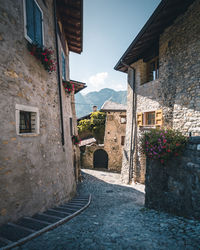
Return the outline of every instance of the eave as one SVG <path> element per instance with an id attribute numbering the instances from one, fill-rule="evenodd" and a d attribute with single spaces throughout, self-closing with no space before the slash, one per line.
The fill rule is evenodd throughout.
<path id="1" fill-rule="evenodd" d="M 70 83 L 74 85 L 75 93 L 75 94 L 87 87 L 86 84 L 86 83 L 81 82 L 73 80 L 70 80 Z"/>
<path id="2" fill-rule="evenodd" d="M 162 0 L 152 15 L 146 23 L 142 29 L 130 45 L 118 62 L 114 68 L 116 70 L 123 72 L 127 72 L 127 67 L 122 63 L 129 65 L 137 61 L 142 58 L 147 51 L 153 46 L 156 47 L 159 42 L 159 37 L 163 32 L 166 28 L 170 26 L 178 16 L 185 12 L 187 9 L 195 0 Z"/>
<path id="3" fill-rule="evenodd" d="M 82 52 L 83 44 L 83 0 L 57 0 L 57 13 L 60 20 L 63 26 L 65 37 L 67 41 L 69 50 L 70 51 L 80 54 Z"/>

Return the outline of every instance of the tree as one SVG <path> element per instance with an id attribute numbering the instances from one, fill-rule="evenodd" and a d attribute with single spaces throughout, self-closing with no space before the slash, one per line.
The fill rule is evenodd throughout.
<path id="1" fill-rule="evenodd" d="M 97 141 L 97 143 L 103 143 L 105 130 L 105 125 L 106 115 L 104 112 L 96 111 L 98 112 L 93 112 L 90 117 L 90 119 L 84 119 L 78 122 L 78 129 L 79 135 L 82 139 L 89 136 L 90 135 L 94 136 L 94 137 Z"/>

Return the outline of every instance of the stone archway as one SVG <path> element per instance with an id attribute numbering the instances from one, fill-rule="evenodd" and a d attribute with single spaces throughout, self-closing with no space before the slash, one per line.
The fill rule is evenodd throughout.
<path id="1" fill-rule="evenodd" d="M 108 155 L 106 151 L 102 149 L 99 149 L 95 151 L 93 157 L 93 164 L 94 168 L 104 168 L 108 169 Z"/>

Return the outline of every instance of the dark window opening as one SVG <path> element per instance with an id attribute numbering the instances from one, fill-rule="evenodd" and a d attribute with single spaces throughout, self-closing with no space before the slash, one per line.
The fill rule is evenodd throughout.
<path id="1" fill-rule="evenodd" d="M 159 58 L 157 57 L 153 59 L 147 63 L 147 81 L 152 81 L 158 78 L 159 76 Z"/>
<path id="2" fill-rule="evenodd" d="M 73 129 L 72 118 L 70 118 L 70 134 L 72 137 L 73 133 Z"/>
<path id="3" fill-rule="evenodd" d="M 36 113 L 34 112 L 20 111 L 20 118 L 19 133 L 33 133 L 35 132 L 36 118 Z"/>
<path id="4" fill-rule="evenodd" d="M 123 146 L 125 142 L 125 136 L 121 136 L 121 145 Z"/>

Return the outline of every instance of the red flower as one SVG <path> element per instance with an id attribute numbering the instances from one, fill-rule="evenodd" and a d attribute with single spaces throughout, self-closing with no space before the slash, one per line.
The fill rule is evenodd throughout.
<path id="1" fill-rule="evenodd" d="M 167 152 L 171 152 L 171 150 L 169 149 L 167 149 Z"/>
<path id="2" fill-rule="evenodd" d="M 168 141 L 165 139 L 164 138 L 163 143 L 166 143 Z"/>
<path id="3" fill-rule="evenodd" d="M 46 58 L 45 57 L 44 61 L 48 62 L 48 59 Z"/>
<path id="4" fill-rule="evenodd" d="M 177 147 L 181 145 L 179 144 L 178 142 L 176 145 Z"/>

